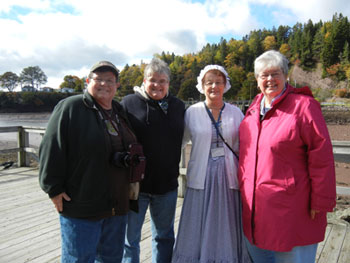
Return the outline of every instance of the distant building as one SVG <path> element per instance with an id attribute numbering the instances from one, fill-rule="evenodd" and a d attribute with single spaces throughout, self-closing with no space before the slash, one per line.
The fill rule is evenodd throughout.
<path id="1" fill-rule="evenodd" d="M 59 90 L 61 91 L 59 92 L 64 93 L 73 93 L 74 91 L 74 89 L 65 87 Z"/>
<path id="2" fill-rule="evenodd" d="M 53 88 L 49 87 L 43 87 L 38 89 L 40 90 L 38 91 L 43 92 L 52 92 L 55 90 Z"/>

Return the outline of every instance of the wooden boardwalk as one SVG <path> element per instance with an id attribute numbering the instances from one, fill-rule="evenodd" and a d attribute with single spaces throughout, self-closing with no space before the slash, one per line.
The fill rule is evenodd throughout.
<path id="1" fill-rule="evenodd" d="M 44 262 L 60 262 L 60 236 L 58 216 L 51 202 L 45 193 L 43 193 L 38 184 L 38 170 L 34 168 L 13 168 L 15 169 L 0 170 L 0 263 Z M 330 263 L 337 262 L 341 263 L 350 262 L 350 227 L 344 223 L 329 223 L 327 229 L 326 238 L 319 246 L 317 253 L 317 262 L 322 263 Z M 151 236 L 149 215 L 147 215 L 142 233 L 141 252 L 141 262 L 151 262 Z M 177 229 L 183 199 L 179 197 L 176 215 L 175 229 Z"/>

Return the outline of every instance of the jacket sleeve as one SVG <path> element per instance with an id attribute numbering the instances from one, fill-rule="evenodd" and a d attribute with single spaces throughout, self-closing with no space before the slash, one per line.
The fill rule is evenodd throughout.
<path id="1" fill-rule="evenodd" d="M 39 183 L 44 192 L 48 193 L 50 198 L 55 196 L 65 191 L 64 186 L 67 166 L 66 143 L 66 128 L 68 125 L 67 121 L 64 117 L 63 103 L 59 103 L 56 107 L 51 116 L 44 136 L 39 148 L 39 159 L 40 163 L 39 172 Z"/>
<path id="2" fill-rule="evenodd" d="M 302 137 L 306 145 L 309 178 L 311 182 L 311 209 L 328 212 L 332 211 L 336 203 L 336 196 L 335 173 L 333 151 L 329 133 L 319 105 L 317 101 L 313 99 L 310 99 L 302 114 L 303 114 L 301 130 Z"/>

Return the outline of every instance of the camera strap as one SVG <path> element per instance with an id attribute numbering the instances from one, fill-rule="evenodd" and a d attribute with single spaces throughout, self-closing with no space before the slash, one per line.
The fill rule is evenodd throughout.
<path id="1" fill-rule="evenodd" d="M 117 132 L 119 132 L 123 146 L 125 151 L 128 151 L 127 143 L 125 142 L 124 135 L 124 130 L 117 114 L 114 110 L 112 104 L 112 111 L 111 115 L 106 112 L 97 102 L 97 107 L 101 113 L 110 123 Z M 111 117 L 112 113 L 113 115 L 114 113 L 117 126 Z"/>

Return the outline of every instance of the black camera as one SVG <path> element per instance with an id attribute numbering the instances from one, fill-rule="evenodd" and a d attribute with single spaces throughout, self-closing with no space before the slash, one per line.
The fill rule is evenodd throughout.
<path id="1" fill-rule="evenodd" d="M 113 157 L 112 161 L 115 166 L 122 168 L 134 167 L 138 165 L 142 160 L 143 157 L 142 157 L 137 154 L 132 154 L 129 152 L 115 152 L 113 156 Z"/>
<path id="2" fill-rule="evenodd" d="M 127 152 L 115 152 L 112 157 L 112 163 L 116 166 L 120 168 L 127 168 L 131 167 L 130 174 L 130 182 L 136 182 L 140 181 L 144 178 L 144 174 L 146 161 L 145 155 L 144 157 L 142 146 L 139 144 L 135 143 L 129 145 L 129 151 Z"/>
<path id="3" fill-rule="evenodd" d="M 120 168 L 126 168 L 130 166 L 129 164 L 130 162 L 130 156 L 128 152 L 115 152 L 112 157 L 112 163 L 116 166 Z"/>

